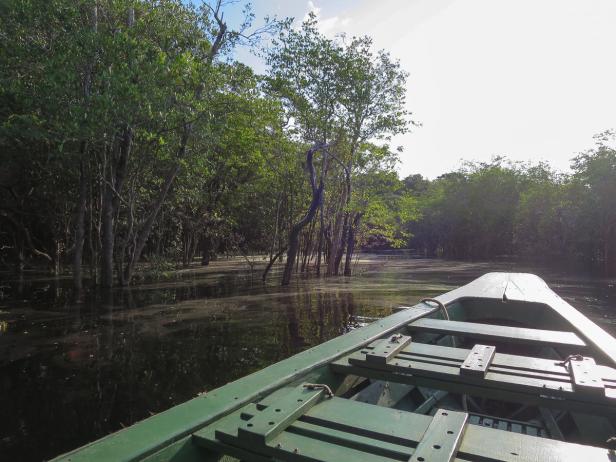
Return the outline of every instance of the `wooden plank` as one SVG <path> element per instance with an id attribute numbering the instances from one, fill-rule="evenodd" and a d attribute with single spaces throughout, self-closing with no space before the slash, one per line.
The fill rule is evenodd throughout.
<path id="1" fill-rule="evenodd" d="M 407 460 L 415 454 L 414 447 L 418 447 L 428 436 L 428 429 L 433 421 L 432 417 L 337 398 L 321 401 L 313 407 L 301 418 L 267 444 L 264 454 L 242 455 L 243 460 L 262 460 L 263 456 L 282 461 L 336 462 L 349 460 L 376 461 Z M 458 450 L 460 460 L 480 460 L 530 462 L 549 460 L 568 462 L 583 460 L 602 462 L 611 461 L 610 451 L 606 449 L 562 442 L 473 425 L 467 425 Z M 215 451 L 233 454 L 232 446 L 215 438 L 213 427 L 225 429 L 230 436 L 240 420 L 240 413 L 236 412 L 193 434 L 195 443 Z M 250 415 L 260 412 L 256 405 L 248 405 L 241 412 Z"/>
<path id="2" fill-rule="evenodd" d="M 397 358 L 398 365 L 381 369 L 356 366 L 349 362 L 353 358 L 349 356 L 333 362 L 330 367 L 335 373 L 361 375 L 370 378 L 433 388 L 458 393 L 484 397 L 512 402 L 523 403 L 573 411 L 593 413 L 601 415 L 613 415 L 616 411 L 613 402 L 606 400 L 588 400 L 578 399 L 574 393 L 571 383 L 562 386 L 562 382 L 552 382 L 500 374 L 488 373 L 485 379 L 478 379 L 471 377 L 460 376 L 458 368 L 434 365 L 430 365 L 429 369 L 418 370 L 413 368 L 414 364 L 425 365 L 425 363 L 415 363 Z"/>
<path id="3" fill-rule="evenodd" d="M 573 391 L 573 382 L 567 365 L 562 362 L 552 360 L 515 355 L 496 353 L 486 374 L 494 378 L 508 376 L 514 381 L 521 383 L 525 383 L 546 388 L 567 391 Z M 414 366 L 450 374 L 455 374 L 454 369 L 458 369 L 472 350 L 434 345 L 423 344 L 414 342 L 397 355 L 393 365 L 397 362 L 399 366 L 403 364 L 407 368 L 409 362 Z M 602 379 L 605 386 L 607 397 L 612 397 L 611 391 L 616 390 L 615 369 L 597 366 L 595 370 Z M 348 355 L 352 362 L 361 362 L 362 356 Z M 372 346 L 368 346 L 364 349 L 368 349 Z"/>
<path id="4" fill-rule="evenodd" d="M 563 318 L 588 346 L 592 346 L 606 358 L 612 367 L 616 366 L 616 339 L 552 291 L 542 279 L 535 275 L 527 273 L 498 273 L 497 279 L 507 280 L 505 295 L 507 299 L 514 301 L 524 301 L 545 304 L 548 308 Z M 488 281 L 477 281 L 481 286 Z M 473 291 L 469 286 L 465 290 Z M 450 297 L 456 294 L 450 293 Z"/>
<path id="5" fill-rule="evenodd" d="M 322 389 L 310 389 L 300 386 L 295 389 L 279 401 L 275 406 L 271 406 L 261 412 L 257 413 L 253 418 L 241 424 L 238 429 L 238 439 L 242 446 L 250 447 L 254 445 L 263 445 L 277 435 L 319 401 L 326 392 Z"/>
<path id="6" fill-rule="evenodd" d="M 543 420 L 549 432 L 550 436 L 554 439 L 563 440 L 564 437 L 557 423 L 551 410 L 544 407 L 540 407 L 539 410 Z"/>
<path id="7" fill-rule="evenodd" d="M 578 350 L 587 346 L 574 332 L 535 329 L 456 321 L 451 321 L 429 318 L 423 318 L 410 323 L 407 327 L 412 331 L 455 335 L 483 340 L 500 342 L 545 345 L 556 347 L 567 347 Z"/>
<path id="8" fill-rule="evenodd" d="M 463 437 L 468 417 L 468 413 L 439 409 L 436 413 L 412 456 L 408 462 L 450 462 L 454 460 Z"/>
<path id="9" fill-rule="evenodd" d="M 488 369 L 492 362 L 495 354 L 495 347 L 491 346 L 476 344 L 471 350 L 460 367 L 460 374 L 484 378 Z"/>
<path id="10" fill-rule="evenodd" d="M 595 362 L 592 358 L 584 357 L 580 360 L 572 359 L 568 361 L 569 369 L 574 385 L 575 391 L 582 394 L 594 396 L 605 396 L 605 387 Z"/>
<path id="11" fill-rule="evenodd" d="M 403 335 L 394 335 L 389 338 L 379 340 L 374 343 L 372 349 L 366 351 L 366 360 L 371 363 L 382 364 L 386 363 L 400 351 L 406 347 L 411 341 L 411 337 Z"/>

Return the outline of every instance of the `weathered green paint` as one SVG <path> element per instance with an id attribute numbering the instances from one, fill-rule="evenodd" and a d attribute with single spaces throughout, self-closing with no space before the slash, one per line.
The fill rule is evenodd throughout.
<path id="1" fill-rule="evenodd" d="M 386 364 L 382 365 L 367 362 L 363 353 L 359 350 L 330 364 L 331 370 L 343 374 L 363 375 L 375 379 L 429 387 L 477 396 L 482 396 L 510 401 L 585 412 L 594 412 L 601 415 L 616 415 L 616 383 L 611 379 L 603 379 L 606 386 L 604 396 L 576 394 L 570 374 L 565 365 L 557 361 L 496 353 L 492 363 L 485 377 L 474 377 L 460 374 L 460 366 L 471 350 L 432 345 L 413 343 Z M 368 350 L 371 346 L 366 346 L 362 351 Z M 611 368 L 600 368 L 602 372 Z"/>
<path id="2" fill-rule="evenodd" d="M 428 318 L 422 318 L 408 325 L 408 330 L 415 332 L 423 332 L 455 335 L 482 340 L 530 345 L 529 344 L 547 345 L 561 349 L 572 350 L 579 352 L 586 348 L 586 344 L 575 333 L 571 332 L 516 327 L 456 321 L 450 321 Z"/>
<path id="3" fill-rule="evenodd" d="M 580 457 L 598 462 L 611 460 L 610 450 L 556 441 L 529 435 L 506 432 L 491 427 L 464 424 L 466 414 L 453 412 L 454 422 L 431 417 L 338 398 L 321 401 L 313 407 L 301 418 L 266 444 L 253 446 L 252 452 L 242 448 L 244 460 L 265 460 L 269 458 L 298 461 L 339 461 L 354 460 L 369 461 L 402 460 L 410 458 L 423 446 L 434 449 L 435 444 L 452 454 L 458 444 L 458 456 L 464 460 L 537 461 L 579 461 Z M 237 442 L 237 430 L 242 414 L 253 415 L 263 412 L 255 405 L 250 405 L 239 411 L 223 418 L 215 424 L 222 438 L 218 439 L 210 426 L 195 433 L 195 443 L 213 450 L 223 451 L 240 456 L 234 446 Z M 453 437 L 448 445 L 447 437 Z"/>
<path id="4" fill-rule="evenodd" d="M 487 345 L 475 345 L 468 354 L 460 367 L 460 374 L 474 376 L 484 378 L 493 360 L 495 353 L 495 347 Z"/>
<path id="5" fill-rule="evenodd" d="M 574 391 L 582 395 L 601 396 L 605 396 L 605 386 L 599 370 L 597 369 L 595 361 L 591 358 L 583 357 L 580 360 L 572 359 L 568 361 L 568 365 L 572 380 L 574 384 Z"/>
<path id="6" fill-rule="evenodd" d="M 395 335 L 389 338 L 377 340 L 373 345 L 373 348 L 366 353 L 366 360 L 369 362 L 373 362 L 379 364 L 384 364 L 391 358 L 408 345 L 411 341 L 411 336 Z"/>
<path id="7" fill-rule="evenodd" d="M 450 462 L 454 460 L 466 429 L 466 425 L 468 417 L 468 413 L 439 409 L 434 416 L 411 458 L 409 462 Z"/>
<path id="8" fill-rule="evenodd" d="M 307 389 L 302 385 L 288 394 L 275 405 L 269 407 L 248 420 L 241 423 L 238 429 L 238 439 L 249 446 L 254 445 L 263 445 L 280 433 L 289 425 L 313 406 L 321 399 L 325 393 L 324 389 L 311 390 Z"/>

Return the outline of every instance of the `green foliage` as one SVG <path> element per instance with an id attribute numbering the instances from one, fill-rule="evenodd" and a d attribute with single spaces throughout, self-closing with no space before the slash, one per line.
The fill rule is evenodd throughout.
<path id="1" fill-rule="evenodd" d="M 596 147 L 576 157 L 573 161 L 571 175 L 558 174 L 545 164 L 530 165 L 509 163 L 498 157 L 492 163 L 468 164 L 461 170 L 444 175 L 431 182 L 415 175 L 404 180 L 406 190 L 416 198 L 419 204 L 420 219 L 408 224 L 408 231 L 414 235 L 409 244 L 429 255 L 441 255 L 453 258 L 481 259 L 514 255 L 550 261 L 586 263 L 599 267 L 605 274 L 616 274 L 616 165 L 615 134 L 609 131 L 596 136 Z"/>
<path id="2" fill-rule="evenodd" d="M 616 273 L 616 156 L 613 131 L 597 135 L 597 147 L 576 157 L 571 175 L 559 175 L 545 165 L 516 164 L 499 157 L 488 163 L 468 164 L 431 182 L 415 174 L 400 182 L 395 172 L 399 152 L 387 144 L 392 136 L 406 131 L 414 124 L 405 104 L 407 74 L 386 51 L 374 51 L 370 37 L 324 37 L 312 15 L 297 30 L 287 21 L 266 20 L 264 27 L 252 30 L 253 15 L 246 4 L 244 21 L 236 31 L 226 27 L 222 9 L 234 3 L 204 2 L 196 6 L 180 0 L 114 0 L 100 3 L 87 0 L 6 0 L 0 3 L 0 262 L 24 265 L 33 260 L 49 264 L 55 271 L 75 257 L 74 268 L 89 262 L 93 281 L 114 266 L 120 283 L 130 283 L 132 269 L 143 255 L 154 275 L 170 272 L 169 261 L 190 265 L 199 253 L 206 264 L 215 252 L 268 253 L 272 259 L 287 247 L 290 228 L 306 214 L 313 192 L 306 173 L 305 151 L 315 143 L 328 144 L 314 159 L 316 182 L 324 184 L 324 198 L 314 219 L 299 236 L 302 270 L 325 263 L 329 274 L 336 274 L 346 253 L 345 274 L 350 274 L 349 262 L 357 247 L 398 247 L 408 244 L 429 254 L 458 258 L 490 258 L 501 255 L 544 256 L 551 259 L 584 261 L 600 265 L 606 273 Z M 236 45 L 254 46 L 262 33 L 278 33 L 266 54 L 268 69 L 264 77 L 232 58 Z"/>

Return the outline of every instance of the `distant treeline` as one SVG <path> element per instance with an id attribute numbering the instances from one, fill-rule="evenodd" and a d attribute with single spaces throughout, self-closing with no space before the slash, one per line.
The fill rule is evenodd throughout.
<path id="1" fill-rule="evenodd" d="M 351 274 L 357 248 L 410 247 L 451 258 L 489 258 L 502 255 L 530 255 L 553 259 L 592 262 L 607 273 L 615 271 L 616 164 L 611 132 L 599 136 L 597 148 L 577 158 L 573 175 L 565 176 L 551 172 L 547 166 L 512 165 L 501 159 L 489 164 L 474 164 L 430 182 L 416 175 L 400 181 L 395 170 L 400 151 L 389 146 L 390 137 L 408 130 L 413 124 L 405 104 L 407 74 L 386 51 L 374 51 L 370 37 L 328 39 L 319 32 L 315 16 L 308 17 L 298 29 L 288 20 L 271 20 L 255 29 L 248 7 L 243 22 L 235 30 L 225 23 L 225 8 L 240 7 L 232 2 L 211 1 L 194 6 L 180 0 L 122 0 L 110 2 L 64 0 L 7 0 L 0 3 L 0 267 L 14 272 L 43 265 L 56 274 L 70 271 L 79 290 L 84 279 L 101 286 L 128 285 L 148 271 L 153 275 L 179 265 L 206 264 L 220 252 L 242 255 L 253 267 L 255 254 L 269 255 L 269 266 L 284 260 L 283 284 L 299 271 L 326 275 Z M 239 45 L 261 53 L 267 67 L 262 76 L 232 58 Z"/>
<path id="2" fill-rule="evenodd" d="M 418 175 L 409 176 L 404 180 L 405 186 L 417 200 L 419 216 L 407 226 L 412 235 L 410 246 L 428 255 L 459 259 L 487 259 L 504 256 L 520 256 L 549 262 L 589 265 L 606 275 L 616 275 L 616 143 L 614 132 L 605 132 L 595 137 L 597 147 L 572 159 L 572 174 L 557 173 L 545 164 L 532 165 L 508 162 L 502 158 L 496 158 L 493 162 L 468 164 L 458 171 L 446 174 L 431 182 Z"/>

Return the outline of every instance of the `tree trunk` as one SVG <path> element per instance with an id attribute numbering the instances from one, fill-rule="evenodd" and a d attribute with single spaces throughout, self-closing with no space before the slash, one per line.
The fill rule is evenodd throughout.
<path id="1" fill-rule="evenodd" d="M 113 220 L 112 193 L 109 187 L 106 187 L 102 205 L 102 227 L 101 231 L 102 235 L 101 262 L 101 286 L 106 288 L 113 287 L 113 257 L 114 241 Z"/>
<path id="2" fill-rule="evenodd" d="M 82 270 L 83 250 L 85 239 L 85 218 L 87 199 L 87 184 L 85 176 L 84 158 L 85 150 L 85 141 L 81 143 L 80 153 L 80 166 L 79 193 L 76 211 L 75 226 L 75 237 L 73 261 L 73 280 L 77 298 L 81 298 L 82 284 Z"/>
<path id="3" fill-rule="evenodd" d="M 132 278 L 136 264 L 140 258 L 157 216 L 168 193 L 176 177 L 180 170 L 180 164 L 177 164 L 168 172 L 167 177 L 161 189 L 159 196 L 154 204 L 150 208 L 151 212 L 138 232 L 133 250 L 124 269 L 123 279 L 129 285 Z"/>
<path id="4" fill-rule="evenodd" d="M 352 226 L 350 217 L 351 213 L 349 209 L 351 200 L 351 179 L 350 174 L 352 166 L 348 165 L 345 168 L 345 183 L 346 187 L 344 200 L 345 206 L 344 217 L 342 229 L 342 234 L 337 251 L 335 263 L 335 274 L 338 274 L 343 255 L 345 251 L 345 247 L 347 247 L 348 241 Z M 345 274 L 346 276 L 347 267 L 345 261 Z"/>
<path id="5" fill-rule="evenodd" d="M 276 254 L 272 256 L 262 275 L 262 280 L 264 284 L 266 281 L 267 276 L 271 268 L 277 259 L 281 257 L 287 249 L 288 248 L 283 248 Z"/>
<path id="6" fill-rule="evenodd" d="M 128 161 L 132 145 L 132 141 L 133 133 L 131 127 L 125 127 L 123 132 L 122 139 L 117 149 L 118 153 L 117 160 L 112 155 L 107 171 L 108 173 L 104 188 L 102 219 L 102 241 L 101 276 L 101 286 L 108 288 L 113 286 L 113 276 L 115 233 L 114 225 L 116 214 L 118 210 L 120 202 L 120 196 L 127 173 Z"/>
<path id="7" fill-rule="evenodd" d="M 352 276 L 352 257 L 354 252 L 356 241 L 356 234 L 359 224 L 362 215 L 358 213 L 353 220 L 353 224 L 349 227 L 347 245 L 347 251 L 346 256 L 345 263 L 344 276 Z"/>
<path id="8" fill-rule="evenodd" d="M 87 147 L 87 143 L 84 139 L 80 144 L 79 157 L 80 169 L 78 202 L 76 207 L 75 234 L 75 246 L 73 258 L 73 280 L 77 298 L 81 298 L 82 286 L 83 249 L 85 240 L 85 217 L 88 191 L 85 170 L 85 158 Z M 92 81 L 93 60 L 87 63 L 83 84 L 83 96 L 85 104 L 89 100 Z M 98 19 L 98 9 L 96 4 L 92 6 L 91 26 L 93 32 L 97 33 Z"/>
<path id="9" fill-rule="evenodd" d="M 306 166 L 308 170 L 310 182 L 312 190 L 312 200 L 306 215 L 298 222 L 292 226 L 289 236 L 289 244 L 287 254 L 287 259 L 284 270 L 281 285 L 285 286 L 290 283 L 293 269 L 299 246 L 299 236 L 302 230 L 314 217 L 321 203 L 323 194 L 324 184 L 322 180 L 317 187 L 315 171 L 313 164 L 313 156 L 316 151 L 321 150 L 326 150 L 327 146 L 320 144 L 315 144 L 306 152 Z"/>

